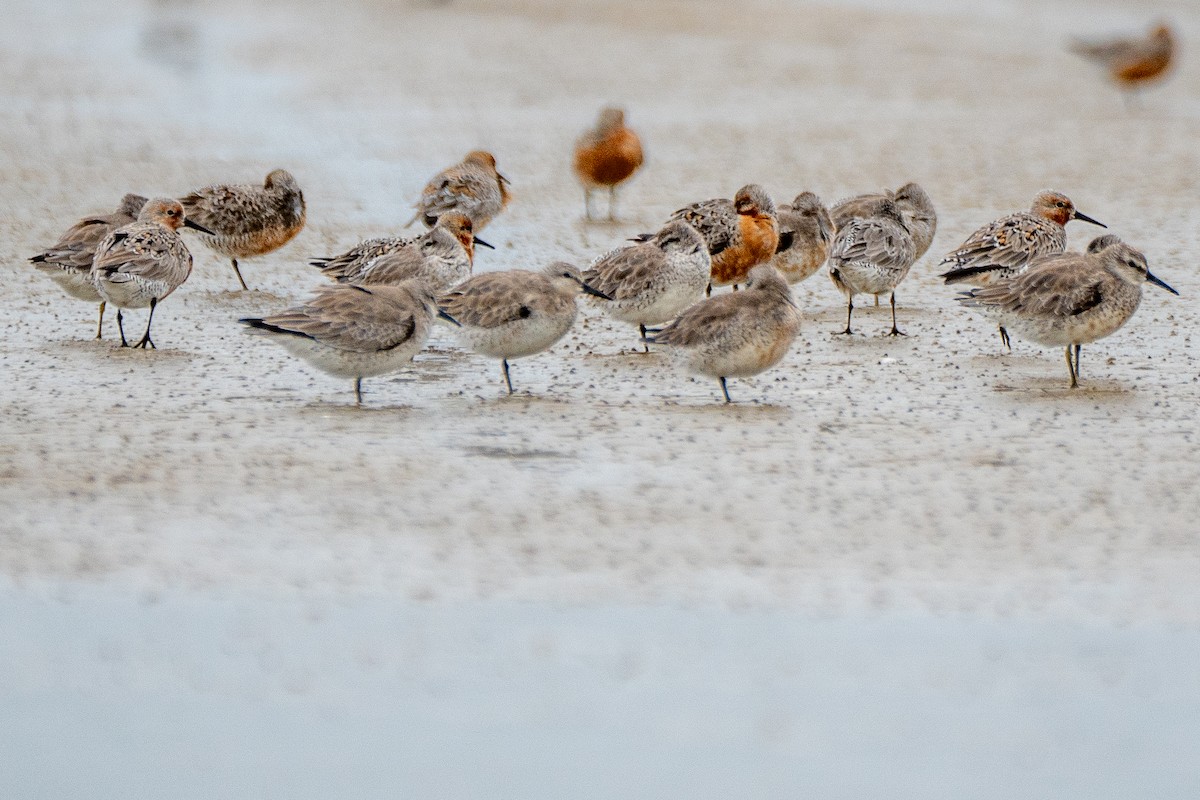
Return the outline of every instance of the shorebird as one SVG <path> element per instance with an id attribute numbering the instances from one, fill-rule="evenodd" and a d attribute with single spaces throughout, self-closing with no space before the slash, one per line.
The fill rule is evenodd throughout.
<path id="1" fill-rule="evenodd" d="M 64 233 L 55 244 L 28 260 L 40 271 L 47 275 L 71 297 L 100 305 L 96 339 L 102 339 L 102 327 L 106 303 L 91 279 L 91 270 L 97 246 L 111 231 L 134 222 L 147 199 L 135 194 L 125 194 L 118 209 L 110 214 L 84 217 Z"/>
<path id="2" fill-rule="evenodd" d="M 671 216 L 671 220 L 683 220 L 695 227 L 705 239 L 712 261 L 711 278 L 710 283 L 712 287 L 744 283 L 751 268 L 771 260 L 778 246 L 779 227 L 774 203 L 762 187 L 756 184 L 749 184 L 739 189 L 733 201 L 721 198 L 697 202 L 678 210 Z"/>
<path id="3" fill-rule="evenodd" d="M 416 205 L 417 212 L 408 225 L 420 218 L 427 227 L 434 227 L 439 216 L 450 211 L 460 211 L 470 217 L 475 232 L 481 232 L 486 226 L 509 202 L 508 180 L 497 171 L 495 157 L 487 151 L 473 151 L 466 156 L 463 161 L 442 171 L 428 183 Z"/>
<path id="4" fill-rule="evenodd" d="M 457 334 L 463 345 L 477 353 L 501 359 L 504 378 L 509 394 L 513 393 L 508 360 L 533 355 L 547 350 L 568 332 L 577 317 L 576 297 L 580 291 L 606 299 L 607 295 L 588 285 L 575 267 L 565 262 L 554 262 L 540 272 L 517 270 L 487 273 L 472 277 L 443 296 L 439 302 L 442 311 L 458 322 Z"/>
<path id="5" fill-rule="evenodd" d="M 425 344 L 436 316 L 445 316 L 437 309 L 435 293 L 428 284 L 420 281 L 408 281 L 397 285 L 356 286 L 352 284 L 319 287 L 313 297 L 303 304 L 264 318 L 243 318 L 238 321 L 250 327 L 252 333 L 266 336 L 318 369 L 336 377 L 354 379 L 356 405 L 362 405 L 362 379 L 397 371 L 412 360 Z"/>
<path id="6" fill-rule="evenodd" d="M 837 202 L 830 210 L 836 230 L 843 228 L 856 218 L 869 214 L 880 199 L 892 199 L 901 211 L 902 217 L 913 238 L 916 251 L 914 260 L 920 260 L 930 248 L 937 230 L 937 214 L 930 198 L 921 186 L 913 181 L 900 186 L 895 192 L 886 189 L 879 193 L 863 194 Z M 875 295 L 875 304 L 879 305 L 879 296 Z"/>
<path id="7" fill-rule="evenodd" d="M 90 277 L 102 299 L 118 307 L 117 317 L 122 347 L 129 347 L 123 329 L 122 309 L 150 307 L 145 334 L 133 347 L 156 348 L 150 337 L 151 324 L 156 306 L 187 280 L 192 270 L 192 256 L 177 231 L 182 224 L 207 234 L 212 232 L 193 221 L 186 219 L 182 205 L 174 199 L 159 198 L 147 201 L 139 213 L 137 221 L 111 231 L 97 246 Z"/>
<path id="8" fill-rule="evenodd" d="M 769 263 L 777 269 L 791 285 L 813 276 L 825 262 L 834 234 L 834 227 L 830 214 L 816 194 L 806 191 L 796 196 L 791 205 L 778 206 L 779 243 L 775 254 Z"/>
<path id="9" fill-rule="evenodd" d="M 677 220 L 668 223 L 658 232 L 643 242 L 614 250 L 600 257 L 583 274 L 583 281 L 611 298 L 604 306 L 611 316 L 621 321 L 638 325 L 642 340 L 647 336 L 647 326 L 668 322 L 702 297 L 711 275 L 711 260 L 703 236 L 687 222 Z"/>
<path id="10" fill-rule="evenodd" d="M 799 332 L 800 315 L 792 299 L 787 281 L 771 265 L 761 265 L 751 269 L 747 291 L 710 297 L 693 305 L 660 332 L 646 338 L 649 343 L 669 345 L 677 350 L 688 370 L 719 379 L 726 403 L 732 402 L 727 389 L 727 378 L 756 375 L 780 362 Z"/>
<path id="11" fill-rule="evenodd" d="M 1016 277 L 962 293 L 958 299 L 962 304 L 979 310 L 1022 337 L 1043 345 L 1065 347 L 1072 388 L 1078 387 L 1080 346 L 1110 335 L 1125 324 L 1139 306 L 1144 282 L 1153 283 L 1174 294 L 1179 293 L 1150 272 L 1144 254 L 1112 236 L 1104 236 L 1092 242 L 1086 253 L 1065 253 L 1041 257 Z"/>
<path id="12" fill-rule="evenodd" d="M 874 193 L 865 193 L 841 200 L 829 208 L 836 227 L 843 227 L 855 218 L 869 215 L 879 199 L 889 199 L 895 201 L 905 218 L 905 223 L 912 229 L 918 252 L 918 258 L 926 252 L 936 232 L 937 218 L 935 209 L 929 196 L 918 183 L 908 182 L 894 191 L 887 189 Z"/>
<path id="13" fill-rule="evenodd" d="M 490 244 L 474 236 L 472 221 L 462 212 L 450 212 L 441 216 L 433 228 L 420 236 L 408 238 L 388 237 L 366 240 L 343 254 L 310 262 L 330 278 L 340 283 L 371 284 L 393 284 L 414 278 L 427 280 L 435 292 L 442 292 L 464 281 L 472 274 L 475 244 L 491 248 Z"/>
<path id="14" fill-rule="evenodd" d="M 1072 201 L 1060 192 L 1045 190 L 1035 196 L 1030 211 L 1011 214 L 994 221 L 977 230 L 958 248 L 947 255 L 940 264 L 953 267 L 940 275 L 948 285 L 959 283 L 986 286 L 995 281 L 1012 278 L 1026 268 L 1034 258 L 1063 252 L 1066 245 L 1065 225 L 1074 218 L 1102 227 L 1108 226 L 1076 210 Z M 1011 349 L 1011 343 L 1002 323 L 999 330 L 1003 344 Z"/>
<path id="15" fill-rule="evenodd" d="M 280 248 L 296 236 L 306 223 L 306 207 L 302 192 L 294 177 L 287 170 L 277 169 L 267 174 L 262 186 L 248 185 L 214 185 L 197 190 L 180 199 L 188 218 L 207 228 L 212 234 L 201 238 L 210 249 L 229 258 L 242 289 L 248 289 L 239 268 L 238 259 L 263 255 Z"/>
<path id="16" fill-rule="evenodd" d="M 848 299 L 846 328 L 841 334 L 851 335 L 851 319 L 853 308 L 853 297 L 857 294 L 890 294 L 892 325 L 889 336 L 904 335 L 897 327 L 896 318 L 895 289 L 906 276 L 916 259 L 916 246 L 897 203 L 885 198 L 876 201 L 871 213 L 854 219 L 838 231 L 830 251 L 829 260 L 829 273 L 834 284 Z"/>
<path id="17" fill-rule="evenodd" d="M 584 189 L 587 220 L 593 220 L 592 205 L 592 192 L 607 188 L 609 192 L 609 221 L 616 221 L 616 194 L 617 186 L 631 177 L 643 165 L 643 152 L 640 140 L 636 133 L 624 125 L 624 110 L 617 108 L 605 108 L 600 113 L 596 126 L 587 132 L 576 142 L 574 154 L 574 169 Z"/>
<path id="18" fill-rule="evenodd" d="M 1075 41 L 1071 46 L 1072 51 L 1101 65 L 1108 73 L 1110 77 L 1124 92 L 1127 101 L 1139 89 L 1164 77 L 1171 66 L 1175 52 L 1175 39 L 1169 26 L 1159 23 L 1148 34 L 1138 37 L 1125 37 L 1100 41 Z"/>

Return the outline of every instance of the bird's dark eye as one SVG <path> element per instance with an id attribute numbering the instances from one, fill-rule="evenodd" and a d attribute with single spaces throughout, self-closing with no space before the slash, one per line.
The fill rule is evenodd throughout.
<path id="1" fill-rule="evenodd" d="M 1055 204 L 1059 208 L 1065 208 L 1065 203 L 1061 201 L 1060 201 Z"/>
<path id="2" fill-rule="evenodd" d="M 1132 260 L 1127 260 L 1127 265 L 1132 268 L 1136 270 L 1140 268 L 1136 262 Z"/>

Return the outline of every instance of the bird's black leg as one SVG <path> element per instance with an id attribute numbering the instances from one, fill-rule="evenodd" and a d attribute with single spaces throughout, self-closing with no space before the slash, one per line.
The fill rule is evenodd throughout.
<path id="1" fill-rule="evenodd" d="M 150 331 L 153 317 L 156 306 L 157 300 L 152 298 L 150 304 L 150 311 L 146 329 L 144 335 L 135 346 L 144 349 L 148 346 L 153 349 L 157 349 L 150 337 Z"/>
<path id="2" fill-rule="evenodd" d="M 502 359 L 502 363 L 503 373 L 509 395 L 513 394 L 513 389 L 510 377 L 509 365 L 506 359 Z"/>
<path id="3" fill-rule="evenodd" d="M 835 335 L 852 335 L 851 325 L 851 321 L 853 306 L 853 298 L 851 295 L 848 299 L 847 318 L 845 330 L 835 333 Z"/>
<path id="4" fill-rule="evenodd" d="M 908 335 L 898 329 L 896 322 L 896 306 L 894 290 L 891 294 L 890 305 L 891 303 L 892 319 L 893 323 L 892 328 L 888 335 L 891 336 L 896 336 L 898 335 L 905 336 Z"/>
<path id="5" fill-rule="evenodd" d="M 123 321 L 122 310 L 118 307 L 117 317 L 119 330 L 121 338 L 121 347 L 129 347 L 129 346 L 123 331 Z"/>
<path id="6" fill-rule="evenodd" d="M 725 398 L 725 402 L 728 404 L 733 403 L 728 392 L 726 378 L 721 376 L 719 379 L 722 390 Z"/>

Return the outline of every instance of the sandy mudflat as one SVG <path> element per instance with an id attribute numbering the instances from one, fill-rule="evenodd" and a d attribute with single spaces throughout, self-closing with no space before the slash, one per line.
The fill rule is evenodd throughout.
<path id="1" fill-rule="evenodd" d="M 1193 58 L 1130 113 L 1094 70 L 1061 49 L 1067 37 L 1140 28 L 1146 17 L 1120 3 L 890 4 L 543 2 L 276 4 L 252 12 L 236 2 L 16 3 L 0 33 L 0 255 L 8 293 L 0 355 L 0 574 L 27 606 L 54 615 L 28 598 L 86 586 L 132 596 L 270 597 L 283 604 L 371 596 L 428 614 L 442 603 L 769 609 L 792 618 L 903 614 L 1185 628 L 1200 626 L 1200 463 L 1196 414 L 1200 391 L 1196 177 L 1200 169 L 1200 60 Z M 513 364 L 518 396 L 503 396 L 498 364 L 458 351 L 444 327 L 410 372 L 367 382 L 367 409 L 352 408 L 352 389 L 243 334 L 233 320 L 296 302 L 320 278 L 304 261 L 398 229 L 426 178 L 477 146 L 491 149 L 517 192 L 511 207 L 483 235 L 499 249 L 479 253 L 477 270 L 535 267 L 562 257 L 581 264 L 633 234 L 654 228 L 677 206 L 759 181 L 781 201 L 809 188 L 828 200 L 913 179 L 926 186 L 942 216 L 936 243 L 899 292 L 904 339 L 885 339 L 886 308 L 856 313 L 858 336 L 836 337 L 843 301 L 822 275 L 796 289 L 806 320 L 798 343 L 779 369 L 730 385 L 738 404 L 724 408 L 716 384 L 676 374 L 662 354 L 634 354 L 635 333 L 591 310 L 553 352 Z M 156 314 L 157 352 L 128 352 L 91 339 L 94 307 L 68 300 L 24 262 L 81 214 L 111 207 L 124 191 L 172 195 L 213 181 L 255 181 L 275 166 L 293 171 L 308 198 L 308 227 L 285 250 L 242 265 L 253 292 L 239 294 L 229 265 L 197 245 L 194 275 Z M 1147 253 L 1152 269 L 1182 294 L 1179 299 L 1151 287 L 1127 329 L 1083 351 L 1083 388 L 1068 391 L 1062 353 L 1019 342 L 1007 356 L 990 324 L 959 309 L 936 277 L 936 259 L 984 221 L 1019 208 L 1050 186 Z M 621 102 L 647 144 L 648 167 L 623 193 L 620 225 L 586 225 L 568 162 L 571 143 L 604 102 Z M 1180 28 L 1189 57 L 1200 38 L 1200 13 L 1179 1 L 1163 7 Z M 1194 707 L 1200 689 L 1177 675 L 1160 679 Z M 798 734 L 785 725 L 784 746 L 761 751 L 784 764 Z M 1073 222 L 1069 246 L 1081 248 L 1098 230 Z M 1185 776 L 1167 769 L 1160 798 L 1186 786 Z M 1195 638 L 1154 652 L 1197 655 Z M 27 630 L 14 640 L 37 651 L 39 636 Z M 1101 747 L 1087 764 L 1115 764 Z"/>

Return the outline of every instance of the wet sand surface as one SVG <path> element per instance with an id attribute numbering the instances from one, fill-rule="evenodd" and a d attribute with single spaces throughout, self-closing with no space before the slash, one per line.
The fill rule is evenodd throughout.
<path id="1" fill-rule="evenodd" d="M 213 598 L 267 619 L 328 603 L 369 619 L 381 604 L 421 629 L 487 618 L 514 634 L 541 614 L 590 644 L 689 625 L 736 630 L 739 613 L 768 615 L 784 628 L 833 619 L 867 642 L 891 620 L 916 620 L 908 670 L 984 641 L 984 626 L 1036 661 L 1069 640 L 1062 663 L 1091 664 L 1112 646 L 1129 670 L 1072 697 L 1136 739 L 1135 707 L 1198 708 L 1197 678 L 1149 662 L 1200 656 L 1200 536 L 1196 413 L 1200 367 L 1192 341 L 1200 284 L 1196 268 L 1200 66 L 1186 59 L 1170 82 L 1127 111 L 1115 89 L 1061 46 L 1068 37 L 1140 28 L 1147 21 L 1118 5 L 1002 3 L 969 12 L 949 4 L 882 4 L 527 3 L 362 4 L 335 11 L 314 3 L 254 9 L 225 2 L 17 5 L 2 36 L 0 252 L 7 281 L 0 449 L 0 567 L 15 615 L 58 622 L 10 634 L 34 661 L 56 649 L 47 631 L 81 625 L 81 598 L 116 596 L 100 623 L 136 630 L 146 597 L 177 610 L 179 620 L 227 619 L 206 606 Z M 917 179 L 931 194 L 941 217 L 935 245 L 897 292 L 903 338 L 887 338 L 888 308 L 856 308 L 854 337 L 839 337 L 844 302 L 822 274 L 796 288 L 805 327 L 784 363 L 759 377 L 729 383 L 736 405 L 722 406 L 718 384 L 677 373 L 664 353 L 636 354 L 636 332 L 588 305 L 574 331 L 549 353 L 512 363 L 517 395 L 505 397 L 498 363 L 460 351 L 443 326 L 409 372 L 365 381 L 366 408 L 354 409 L 351 383 L 326 377 L 240 330 L 236 318 L 284 308 L 321 281 L 306 261 L 400 229 L 426 179 L 478 146 L 493 150 L 516 198 L 483 235 L 499 249 L 479 252 L 475 269 L 535 268 L 562 257 L 581 265 L 635 233 L 654 229 L 678 206 L 759 181 L 781 202 L 808 188 L 828 200 Z M 230 265 L 189 237 L 196 262 L 192 278 L 157 310 L 153 352 L 118 350 L 114 314 L 103 342 L 92 341 L 95 307 L 68 299 L 25 262 L 82 214 L 110 209 L 125 191 L 172 196 L 211 182 L 255 182 L 276 166 L 290 169 L 306 192 L 309 226 L 281 252 L 241 263 L 252 292 L 238 292 Z M 1069 391 L 1063 353 L 1018 341 L 1004 354 L 992 324 L 959 308 L 936 275 L 938 258 L 984 222 L 1022 207 L 1050 186 L 1146 253 L 1152 270 L 1182 293 L 1178 299 L 1147 285 L 1141 308 L 1123 331 L 1082 351 L 1082 388 Z M 573 138 L 609 103 L 620 102 L 647 145 L 647 167 L 621 194 L 621 223 L 588 225 L 568 161 Z M 1071 762 L 1092 777 L 1158 767 L 1159 797 L 1186 796 L 1180 746 L 1200 747 L 1196 723 L 1179 722 L 1166 750 L 1092 750 Z M 858 783 L 788 783 L 784 766 L 807 745 L 790 723 L 771 748 L 746 738 L 730 775 L 773 765 L 782 781 L 741 792 L 752 798 Z M 690 651 L 672 634 L 664 664 L 706 662 L 699 690 L 744 670 L 731 651 L 770 652 L 772 633 L 715 640 L 715 650 Z M 451 653 L 480 648 L 458 674 L 491 670 L 500 650 L 447 632 Z M 899 704 L 903 686 L 882 677 L 888 654 L 868 648 L 866 682 Z M 163 682 L 187 698 L 240 698 L 235 678 L 200 687 Z M 1018 732 L 1029 674 L 1001 669 L 1019 699 L 996 724 Z M 10 657 L 15 699 L 71 682 L 41 681 Z M 1186 42 L 1200 34 L 1200 16 L 1182 2 L 1167 9 Z M 524 650 L 521 697 L 539 701 L 536 659 Z M 1064 783 L 1055 797 L 1106 796 L 1097 782 Z M 562 763 L 592 775 L 587 761 L 566 733 Z M 516 740 L 542 728 L 528 718 L 494 726 Z M 1015 748 L 994 770 L 1008 775 L 1041 739 Z M 1099 229 L 1073 222 L 1068 246 L 1080 249 Z M 80 678 L 76 689 L 99 704 L 109 684 Z M 776 687 L 770 673 L 747 691 L 760 704 Z M 562 796 L 535 781 L 515 785 L 527 796 Z M 317 652 L 335 652 L 339 641 L 313 628 Z M 30 700 L 22 720 L 58 719 Z M 449 689 L 453 708 L 471 709 L 473 696 Z M 448 758 L 475 739 L 465 735 L 437 752 Z M 601 707 L 608 673 L 587 684 Z M 140 336 L 145 312 L 131 311 L 127 329 Z M 603 782 L 594 797 L 637 792 Z M 853 660 L 840 651 L 827 659 L 834 672 Z M 420 693 L 401 671 L 390 687 Z M 854 737 L 861 763 L 878 750 Z M 491 796 L 480 783 L 450 796 Z M 654 685 L 678 692 L 667 668 Z M 100 656 L 81 642 L 79 664 Z M 196 634 L 220 651 L 222 634 Z M 646 741 L 671 734 L 647 725 Z"/>

